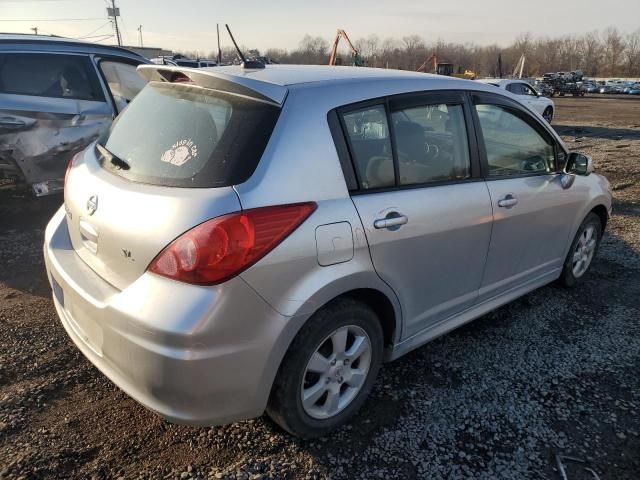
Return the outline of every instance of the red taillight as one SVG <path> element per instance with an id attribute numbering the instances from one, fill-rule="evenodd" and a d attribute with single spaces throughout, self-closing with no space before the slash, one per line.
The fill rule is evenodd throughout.
<path id="1" fill-rule="evenodd" d="M 184 233 L 165 248 L 149 265 L 148 271 L 177 280 L 194 284 L 215 284 L 220 283 L 238 274 L 256 262 L 279 244 L 305 220 L 317 208 L 314 202 L 304 203 L 257 208 L 226 215 L 209 220 Z"/>

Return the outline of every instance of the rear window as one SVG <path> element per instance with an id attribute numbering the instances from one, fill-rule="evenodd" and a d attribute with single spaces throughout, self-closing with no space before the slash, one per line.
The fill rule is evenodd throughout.
<path id="1" fill-rule="evenodd" d="M 125 162 L 113 161 L 101 148 L 95 149 L 102 166 L 123 177 L 136 182 L 177 187 L 217 187 L 234 185 L 246 181 L 256 168 L 276 123 L 280 111 L 278 107 L 246 97 L 184 84 L 152 82 L 143 89 L 116 120 L 110 129 L 99 142 L 112 155 Z"/>

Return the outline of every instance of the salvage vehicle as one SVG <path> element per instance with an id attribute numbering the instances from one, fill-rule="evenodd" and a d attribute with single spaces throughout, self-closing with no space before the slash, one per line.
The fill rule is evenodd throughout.
<path id="1" fill-rule="evenodd" d="M 0 38 L 0 178 L 8 178 L 30 185 L 36 197 L 62 191 L 64 173 L 69 160 L 106 130 L 116 116 L 147 83 L 136 73 L 136 67 L 149 61 L 129 50 L 58 37 L 38 35 L 2 34 Z"/>
<path id="2" fill-rule="evenodd" d="M 542 95 L 528 83 L 522 80 L 510 79 L 497 79 L 480 79 L 479 82 L 490 84 L 499 88 L 505 89 L 515 95 L 523 103 L 542 115 L 547 122 L 551 124 L 555 111 L 555 104 L 552 100 Z"/>
<path id="3" fill-rule="evenodd" d="M 364 404 L 383 361 L 393 360 L 433 339 L 556 279 L 570 287 L 584 279 L 596 252 L 612 206 L 608 180 L 594 172 L 591 158 L 569 150 L 548 123 L 505 91 L 483 83 L 403 71 L 357 67 L 264 65 L 249 70 L 237 65 L 206 70 L 145 64 L 137 69 L 149 82 L 105 135 L 74 157 L 67 170 L 63 204 L 45 231 L 44 256 L 56 310 L 69 336 L 92 363 L 131 397 L 170 421 L 195 425 L 216 425 L 268 414 L 287 431 L 304 438 L 322 435 L 344 424 Z"/>

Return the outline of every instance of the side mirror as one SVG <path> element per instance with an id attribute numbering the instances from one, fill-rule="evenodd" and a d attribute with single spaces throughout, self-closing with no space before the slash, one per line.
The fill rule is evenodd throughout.
<path id="1" fill-rule="evenodd" d="M 566 173 L 571 173 L 577 175 L 587 176 L 594 171 L 593 162 L 592 157 L 581 153 L 573 152 L 569 154 L 569 155 L 565 169 Z"/>

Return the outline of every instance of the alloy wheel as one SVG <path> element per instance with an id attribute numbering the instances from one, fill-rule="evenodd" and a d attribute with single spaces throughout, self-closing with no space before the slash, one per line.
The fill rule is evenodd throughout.
<path id="1" fill-rule="evenodd" d="M 575 247 L 572 262 L 572 271 L 575 278 L 581 277 L 587 270 L 595 253 L 597 244 L 596 229 L 594 225 L 588 225 L 580 236 L 578 241 Z"/>
<path id="2" fill-rule="evenodd" d="M 302 407 L 309 416 L 315 419 L 325 419 L 335 416 L 346 408 L 358 394 L 365 383 L 371 365 L 372 353 L 371 341 L 363 328 L 353 325 L 339 327 L 324 339 L 318 346 L 307 362 L 302 382 L 301 395 Z"/>

